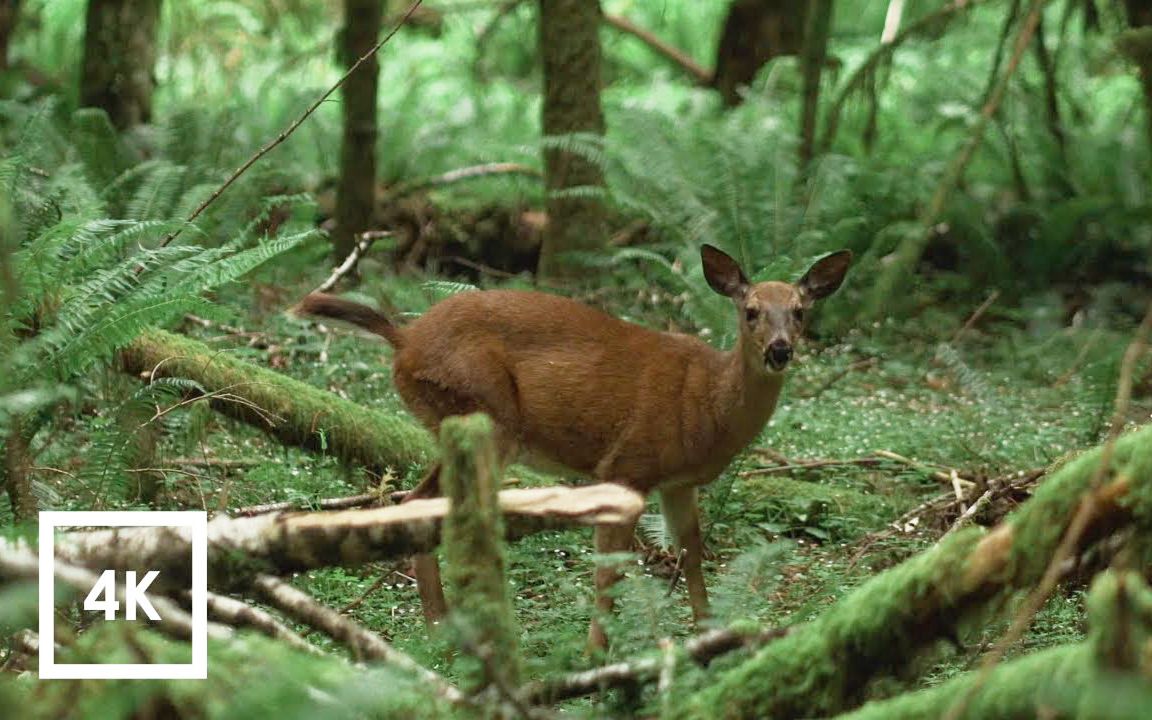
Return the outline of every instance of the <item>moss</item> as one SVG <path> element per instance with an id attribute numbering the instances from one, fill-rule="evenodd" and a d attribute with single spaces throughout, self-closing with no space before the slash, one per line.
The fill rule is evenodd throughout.
<path id="1" fill-rule="evenodd" d="M 420 427 L 403 417 L 372 410 L 268 369 L 237 359 L 197 341 L 175 334 L 157 330 L 144 334 L 122 352 L 123 365 L 128 372 L 139 375 L 187 378 L 195 381 L 207 392 L 227 392 L 251 404 L 212 398 L 212 407 L 222 413 L 250 424 L 266 432 L 285 444 L 336 456 L 346 462 L 378 469 L 388 466 L 400 467 L 428 461 L 434 455 L 430 436 Z"/>
<path id="2" fill-rule="evenodd" d="M 500 487 L 499 465 L 489 417 L 481 414 L 445 419 L 441 431 L 443 458 L 440 481 L 451 504 L 443 532 L 448 598 L 453 608 L 452 627 L 466 652 L 473 657 L 461 668 L 470 690 L 477 690 L 497 679 L 509 687 L 519 683 L 518 631 L 506 580 L 503 523 L 497 495 Z"/>
<path id="3" fill-rule="evenodd" d="M 786 526 L 789 531 L 815 526 L 826 532 L 832 541 L 857 536 L 865 531 L 871 521 L 878 517 L 886 517 L 894 514 L 893 504 L 883 495 L 871 494 L 848 488 L 781 477 L 749 477 L 741 484 L 743 516 L 750 523 L 768 522 Z"/>
<path id="4" fill-rule="evenodd" d="M 869 684 L 876 678 L 900 674 L 919 656 L 942 641 L 956 638 L 967 623 L 1000 607 L 1008 597 L 1035 584 L 1043 572 L 1080 497 L 1089 486 L 1101 452 L 1098 447 L 1058 469 L 1003 527 L 990 534 L 974 527 L 949 537 L 933 548 L 870 580 L 812 622 L 797 628 L 740 665 L 714 678 L 710 686 L 692 695 L 671 714 L 683 718 L 748 717 L 787 718 L 821 716 L 841 712 L 863 701 Z M 1134 483 L 1124 502 L 1134 518 L 1147 517 L 1152 507 L 1147 501 L 1152 483 L 1152 425 L 1121 438 L 1116 444 L 1113 467 Z"/>

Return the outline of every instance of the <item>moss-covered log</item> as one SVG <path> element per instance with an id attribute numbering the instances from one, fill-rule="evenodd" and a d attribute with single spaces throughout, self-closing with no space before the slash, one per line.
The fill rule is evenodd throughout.
<path id="1" fill-rule="evenodd" d="M 954 712 L 956 720 L 1031 720 L 1038 717 L 1083 718 L 1092 717 L 1145 718 L 1152 703 L 1152 657 L 1148 656 L 1152 621 L 1152 594 L 1140 576 L 1134 573 L 1121 574 L 1109 571 L 1098 578 L 1089 597 L 1091 636 L 1089 642 L 1041 651 L 996 669 L 973 693 L 972 686 L 980 673 L 970 672 L 934 688 L 868 704 L 855 712 L 840 716 L 837 720 L 914 720 L 943 718 Z M 971 692 L 971 700 L 961 700 Z"/>
<path id="2" fill-rule="evenodd" d="M 930 550 L 870 580 L 808 625 L 800 626 L 741 665 L 726 672 L 677 707 L 675 718 L 756 717 L 790 718 L 825 716 L 848 710 L 862 702 L 873 679 L 901 673 L 926 650 L 954 637 L 1000 608 L 1013 594 L 1036 585 L 1091 482 L 1102 452 L 1097 448 L 1060 467 L 1017 512 L 990 533 L 974 527 L 953 534 Z M 1152 429 L 1151 425 L 1121 438 L 1115 445 L 1112 476 L 1097 492 L 1098 510 L 1082 543 L 1088 543 L 1134 519 L 1147 527 L 1152 516 Z"/>
<path id="3" fill-rule="evenodd" d="M 465 417 L 445 419 L 441 432 L 442 459 L 441 482 L 450 505 L 443 532 L 448 597 L 453 610 L 452 623 L 470 660 L 465 669 L 467 689 L 476 691 L 497 682 L 508 688 L 520 682 L 518 631 L 506 580 L 503 521 L 499 503 L 500 469 L 492 433 L 492 424 L 486 415 L 476 414 Z"/>
<path id="4" fill-rule="evenodd" d="M 333 455 L 346 462 L 365 466 L 377 472 L 388 466 L 398 467 L 425 462 L 435 455 L 429 434 L 407 418 L 370 409 L 271 370 L 237 359 L 197 341 L 175 334 L 157 330 L 142 335 L 122 352 L 124 370 L 148 381 L 160 377 L 180 377 L 194 380 L 208 393 L 211 406 L 220 413 L 252 425 L 287 445 Z"/>

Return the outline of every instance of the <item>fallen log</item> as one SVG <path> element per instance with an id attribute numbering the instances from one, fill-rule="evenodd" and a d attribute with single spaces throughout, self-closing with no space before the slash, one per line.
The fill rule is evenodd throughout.
<path id="1" fill-rule="evenodd" d="M 449 511 L 449 499 L 439 498 L 408 502 L 399 506 L 326 512 L 281 512 L 241 518 L 217 517 L 208 524 L 209 581 L 212 586 L 230 588 L 245 587 L 257 573 L 283 574 L 326 566 L 353 566 L 389 558 L 397 558 L 434 550 L 440 541 L 442 521 Z M 161 571 L 155 587 L 170 585 L 185 588 L 190 584 L 190 529 L 174 527 L 134 527 L 66 534 L 56 540 L 56 555 L 70 563 L 102 569 L 134 570 L 153 569 Z M 499 498 L 507 538 L 514 538 L 549 529 L 579 525 L 618 524 L 633 521 L 644 509 L 642 496 L 614 483 L 579 487 L 561 486 L 501 491 Z"/>
<path id="2" fill-rule="evenodd" d="M 1152 667 L 1143 655 L 1152 629 L 1152 594 L 1138 573 L 1105 572 L 1094 582 L 1089 598 L 1090 641 L 1045 649 L 997 668 L 964 706 L 962 701 L 979 674 L 972 671 L 935 687 L 868 704 L 854 712 L 839 716 L 836 720 L 918 720 L 922 718 L 953 718 L 957 720 L 1028 720 L 1041 717 L 1145 717 L 1152 698 Z"/>
<path id="3" fill-rule="evenodd" d="M 792 718 L 829 716 L 849 710 L 863 702 L 874 679 L 902 674 L 928 650 L 960 637 L 964 629 L 998 611 L 1014 594 L 1032 587 L 1039 581 L 1085 495 L 1094 492 L 1094 515 L 1077 548 L 1078 552 L 1129 524 L 1132 519 L 1152 516 L 1152 425 L 1120 437 L 1113 450 L 1111 479 L 1092 490 L 1103 449 L 1088 451 L 1055 470 L 1029 501 L 990 533 L 974 527 L 958 530 L 927 551 L 865 583 L 809 624 L 794 627 L 787 636 L 770 644 L 746 662 L 711 679 L 708 685 L 674 707 L 673 718 L 753 717 Z"/>
<path id="4" fill-rule="evenodd" d="M 286 445 L 335 456 L 348 463 L 365 466 L 378 473 L 388 466 L 400 468 L 429 461 L 435 452 L 430 435 L 407 418 L 368 408 L 274 371 L 238 359 L 190 338 L 154 329 L 143 334 L 121 352 L 123 370 L 150 382 L 163 376 L 192 379 L 203 389 L 212 408 L 222 414 L 253 426 Z"/>

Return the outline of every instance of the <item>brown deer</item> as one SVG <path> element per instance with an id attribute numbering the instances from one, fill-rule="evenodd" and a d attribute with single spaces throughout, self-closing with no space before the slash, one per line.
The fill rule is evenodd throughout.
<path id="1" fill-rule="evenodd" d="M 818 260 L 797 283 L 773 282 L 750 283 L 736 262 L 721 250 L 705 244 L 701 251 L 705 278 L 713 290 L 732 299 L 738 311 L 740 333 L 734 349 L 723 353 L 693 336 L 655 331 L 613 317 L 573 300 L 541 292 L 502 290 L 466 292 L 446 298 L 409 325 L 399 326 L 367 306 L 316 292 L 304 298 L 295 312 L 350 322 L 383 337 L 395 347 L 393 375 L 396 388 L 411 412 L 435 434 L 444 418 L 483 410 L 494 420 L 502 462 L 520 460 L 536 466 L 573 472 L 599 481 L 622 484 L 645 495 L 659 489 L 665 522 L 683 555 L 682 566 L 695 621 L 707 615 L 708 603 L 702 571 L 696 488 L 714 480 L 749 442 L 756 438 L 773 413 L 788 366 L 812 304 L 839 289 L 852 258 L 850 250 L 837 251 Z M 416 572 L 427 619 L 435 622 L 446 610 L 434 557 L 416 558 Z M 600 526 L 594 533 L 597 553 L 622 552 L 630 547 L 635 527 Z M 599 567 L 595 575 L 598 610 L 609 613 L 613 604 L 606 591 L 620 577 L 614 568 Z M 407 498 L 439 495 L 437 465 Z M 594 618 L 589 635 L 590 646 L 604 648 L 607 638 Z"/>

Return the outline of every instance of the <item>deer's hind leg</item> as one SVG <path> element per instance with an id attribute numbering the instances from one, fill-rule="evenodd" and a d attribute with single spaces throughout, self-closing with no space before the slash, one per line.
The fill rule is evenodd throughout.
<path id="1" fill-rule="evenodd" d="M 488 411 L 485 402 L 431 381 L 418 379 L 406 373 L 396 372 L 396 386 L 412 412 L 438 437 L 440 424 L 444 418 L 481 411 L 487 412 L 495 424 L 494 442 L 497 448 L 498 460 L 502 467 L 515 458 L 519 445 L 515 435 L 501 422 L 501 418 Z M 414 555 L 412 568 L 421 600 L 423 614 L 428 627 L 432 628 L 447 615 L 448 605 L 444 592 L 439 562 L 434 552 Z M 403 502 L 442 496 L 440 483 L 441 463 L 437 462 L 414 489 L 405 498 Z"/>
<path id="2" fill-rule="evenodd" d="M 427 627 L 432 628 L 447 615 L 447 604 L 444 593 L 438 559 L 434 553 L 420 553 L 412 557 L 412 571 L 417 583 L 417 589 L 421 599 L 421 606 Z M 415 500 L 439 497 L 441 493 L 439 481 L 442 463 L 437 462 L 429 470 L 415 488 L 406 495 L 402 503 Z"/>

